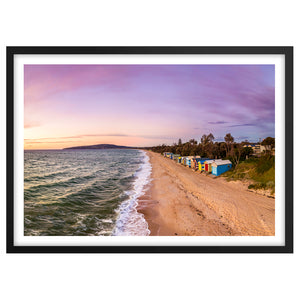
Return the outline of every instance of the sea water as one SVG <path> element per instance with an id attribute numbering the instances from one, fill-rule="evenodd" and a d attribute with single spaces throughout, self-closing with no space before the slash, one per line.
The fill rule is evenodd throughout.
<path id="1" fill-rule="evenodd" d="M 149 235 L 148 225 L 143 215 L 137 211 L 138 199 L 143 195 L 150 180 L 151 170 L 151 165 L 148 157 L 144 151 L 131 149 L 111 149 L 107 150 L 25 150 L 24 155 L 24 235 L 56 236 L 121 235 Z"/>

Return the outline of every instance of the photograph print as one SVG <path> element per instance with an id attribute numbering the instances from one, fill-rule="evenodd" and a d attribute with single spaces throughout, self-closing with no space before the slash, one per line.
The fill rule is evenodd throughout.
<path id="1" fill-rule="evenodd" d="M 266 236 L 275 235 L 275 65 L 24 65 L 24 235 L 51 236 L 119 235 L 158 236 Z"/>
<path id="2" fill-rule="evenodd" d="M 14 155 L 9 157 L 8 172 L 7 229 L 8 252 L 199 252 L 291 252 L 293 235 L 292 162 L 292 91 L 292 53 L 290 48 L 225 48 L 173 48 L 156 47 L 111 48 L 17 47 L 8 49 L 7 75 L 8 81 L 8 113 L 14 117 L 7 126 L 14 129 L 8 136 L 8 145 Z"/>

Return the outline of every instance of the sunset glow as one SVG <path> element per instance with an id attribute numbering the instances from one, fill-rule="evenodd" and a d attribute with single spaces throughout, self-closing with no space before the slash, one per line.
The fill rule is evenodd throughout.
<path id="1" fill-rule="evenodd" d="M 193 138 L 199 141 L 203 134 L 213 133 L 217 141 L 223 140 L 225 134 L 230 132 L 237 141 L 245 140 L 254 141 L 275 135 L 275 65 L 24 65 L 25 106 L 24 113 L 24 139 L 25 149 L 60 149 L 66 147 L 99 144 L 103 143 L 130 146 L 153 146 L 164 143 L 171 144 L 181 138 L 183 142 Z"/>

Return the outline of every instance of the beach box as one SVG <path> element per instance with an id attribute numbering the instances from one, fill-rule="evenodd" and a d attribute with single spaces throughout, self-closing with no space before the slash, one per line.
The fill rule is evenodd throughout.
<path id="1" fill-rule="evenodd" d="M 208 160 L 208 158 L 201 158 L 198 162 L 198 167 L 199 171 L 204 171 L 205 169 L 205 167 L 204 162 Z"/>
<path id="2" fill-rule="evenodd" d="M 177 161 L 177 157 L 178 158 L 181 156 L 179 154 L 173 154 L 172 159 Z"/>
<path id="3" fill-rule="evenodd" d="M 211 165 L 215 160 L 211 159 L 209 159 L 205 161 L 204 164 L 204 169 L 205 171 L 210 173 L 212 172 Z"/>
<path id="4" fill-rule="evenodd" d="M 198 170 L 198 164 L 200 160 L 201 162 L 201 158 L 200 157 L 196 157 L 192 159 L 191 162 L 191 168 L 197 170 Z"/>
<path id="5" fill-rule="evenodd" d="M 191 167 L 191 161 L 193 158 L 193 156 L 189 156 L 185 158 L 187 159 L 186 160 L 185 165 L 189 167 Z"/>
<path id="6" fill-rule="evenodd" d="M 215 161 L 211 164 L 212 172 L 213 175 L 218 176 L 231 169 L 232 168 L 232 164 L 231 161 L 227 160 L 217 160 L 219 161 Z"/>

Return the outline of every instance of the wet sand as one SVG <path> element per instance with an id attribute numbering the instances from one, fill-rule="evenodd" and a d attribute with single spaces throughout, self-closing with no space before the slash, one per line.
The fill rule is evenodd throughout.
<path id="1" fill-rule="evenodd" d="M 228 182 L 223 178 L 214 178 L 194 171 L 167 158 L 159 154 L 151 152 L 146 152 L 149 155 L 152 166 L 152 180 L 145 195 L 139 201 L 138 211 L 144 214 L 152 235 L 167 236 L 172 236 L 176 235 L 183 236 L 260 236 L 275 235 L 275 199 L 253 193 L 248 191 L 246 186 L 239 182 Z"/>

